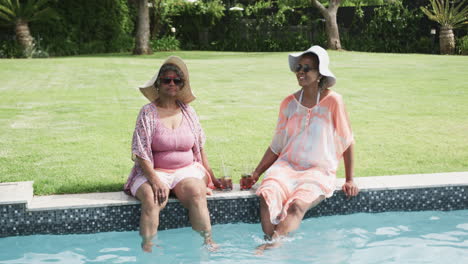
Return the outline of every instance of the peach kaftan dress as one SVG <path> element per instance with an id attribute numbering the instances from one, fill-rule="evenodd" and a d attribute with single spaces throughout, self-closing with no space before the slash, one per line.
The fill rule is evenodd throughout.
<path id="1" fill-rule="evenodd" d="M 277 125 L 270 149 L 279 157 L 266 172 L 264 179 L 256 193 L 264 197 L 269 209 L 271 224 L 277 224 L 286 218 L 289 205 L 295 200 L 301 200 L 308 203 L 312 203 L 321 196 L 331 197 L 335 188 L 336 171 L 340 160 L 344 152 L 354 141 L 347 113 L 341 95 L 331 90 L 325 97 L 312 108 L 307 108 L 301 104 L 302 92 L 299 100 L 292 94 L 285 98 L 281 103 Z"/>

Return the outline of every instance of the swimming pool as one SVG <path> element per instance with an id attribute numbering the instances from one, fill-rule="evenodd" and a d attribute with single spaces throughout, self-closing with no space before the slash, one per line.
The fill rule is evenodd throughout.
<path id="1" fill-rule="evenodd" d="M 260 224 L 234 224 L 214 225 L 214 239 L 220 244 L 220 250 L 211 253 L 201 246 L 201 239 L 189 228 L 185 228 L 160 231 L 156 242 L 159 246 L 150 254 L 143 254 L 139 247 L 140 239 L 137 232 L 114 232 L 80 235 L 41 235 L 0 238 L 0 263 L 158 263 L 360 263 L 468 263 L 468 210 L 452 211 L 392 212 L 373 214 L 356 214 L 321 217 L 304 220 L 300 229 L 288 239 L 281 248 L 265 251 L 262 256 L 255 256 L 255 247 L 263 243 Z"/>

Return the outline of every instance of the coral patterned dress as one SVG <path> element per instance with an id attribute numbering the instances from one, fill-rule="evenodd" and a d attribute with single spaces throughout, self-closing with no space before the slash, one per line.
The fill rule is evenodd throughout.
<path id="1" fill-rule="evenodd" d="M 329 91 L 327 95 L 312 108 L 305 107 L 295 98 L 294 94 L 290 95 L 283 100 L 280 107 L 278 122 L 270 148 L 279 157 L 266 172 L 264 179 L 256 193 L 264 197 L 269 209 L 271 223 L 276 224 L 285 219 L 290 203 L 296 200 L 301 200 L 310 204 L 321 196 L 328 198 L 332 196 L 335 187 L 336 171 L 344 152 L 354 141 L 353 135 L 346 110 L 341 95 L 333 91 Z"/>

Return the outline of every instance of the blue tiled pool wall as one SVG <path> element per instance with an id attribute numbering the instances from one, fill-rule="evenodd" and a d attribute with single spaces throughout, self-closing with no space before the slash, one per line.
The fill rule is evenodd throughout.
<path id="1" fill-rule="evenodd" d="M 28 211 L 25 204 L 12 204 L 10 205 L 0 205 L 0 237 L 10 236 L 40 234 L 71 234 L 116 231 L 127 231 L 138 230 L 140 214 L 140 204 L 86 208 L 76 208 L 56 210 Z M 372 213 L 392 211 L 452 210 L 468 209 L 468 186 L 452 186 L 448 187 L 412 189 L 362 191 L 357 197 L 348 200 L 341 191 L 337 191 L 333 196 L 307 212 L 306 218 L 313 217 L 363 212 Z M 248 198 L 208 200 L 208 203 L 212 224 L 221 224 L 242 222 L 247 223 L 259 223 L 259 201 L 257 197 L 248 197 Z M 187 211 L 179 202 L 169 202 L 160 215 L 160 230 L 190 226 Z"/>
<path id="2" fill-rule="evenodd" d="M 367 213 L 376 213 L 392 211 L 428 211 L 435 210 L 444 211 L 468 209 L 468 186 L 451 186 L 447 187 L 409 189 L 387 190 L 366 191 L 360 192 L 358 196 L 348 200 L 342 191 L 336 192 L 333 197 L 325 200 L 316 207 L 308 211 L 305 217 L 329 216 L 330 215 L 358 213 L 358 212 Z"/>

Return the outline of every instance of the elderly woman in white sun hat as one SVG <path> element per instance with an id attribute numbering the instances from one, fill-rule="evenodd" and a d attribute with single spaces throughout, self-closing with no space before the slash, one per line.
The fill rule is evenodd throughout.
<path id="1" fill-rule="evenodd" d="M 132 154 L 135 164 L 124 187 L 125 192 L 134 196 L 141 201 L 140 234 L 142 238 L 142 249 L 147 252 L 152 252 L 152 239 L 156 234 L 159 223 L 159 213 L 166 206 L 170 190 L 177 197 L 184 207 L 188 209 L 192 228 L 203 236 L 205 244 L 215 246 L 211 236 L 211 227 L 206 198 L 207 186 L 214 187 L 213 183 L 219 185 L 208 162 L 207 156 L 203 148 L 205 137 L 197 115 L 193 108 L 189 105 L 195 98 L 190 86 L 188 69 L 180 57 L 170 56 L 163 64 L 157 73 L 144 85 L 140 86 L 140 90 L 150 103 L 142 107 L 138 116 L 132 142 Z"/>
<path id="2" fill-rule="evenodd" d="M 330 89 L 337 80 L 329 68 L 329 57 L 327 51 L 319 46 L 313 46 L 306 51 L 289 55 L 289 69 L 296 74 L 297 81 L 301 89 L 285 98 L 280 105 L 279 117 L 272 142 L 256 168 L 252 173 L 253 181 L 257 181 L 262 173 L 266 172 L 264 178 L 256 193 L 260 198 L 261 223 L 266 239 L 275 241 L 279 238 L 298 228 L 306 212 L 333 194 L 335 187 L 336 172 L 340 159 L 344 157 L 346 181 L 342 188 L 345 194 L 349 197 L 357 195 L 359 190 L 353 181 L 353 148 L 354 140 L 349 120 L 342 97 L 336 92 Z M 263 245 L 259 249 L 264 249 L 278 244 L 274 242 Z"/>

